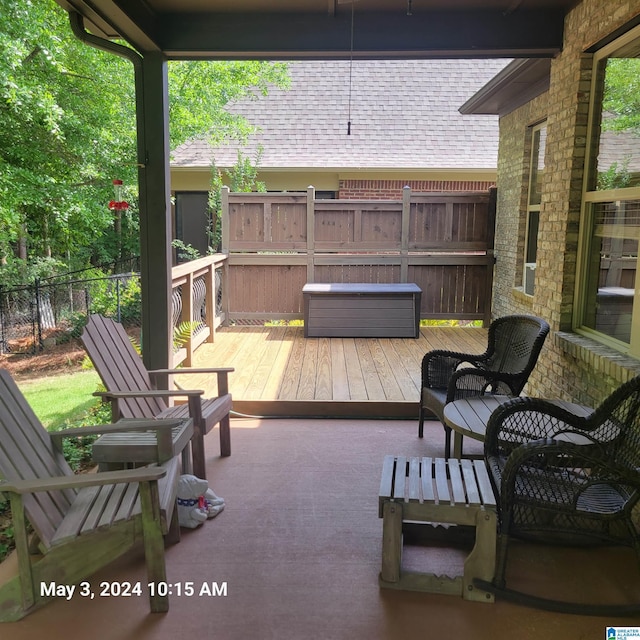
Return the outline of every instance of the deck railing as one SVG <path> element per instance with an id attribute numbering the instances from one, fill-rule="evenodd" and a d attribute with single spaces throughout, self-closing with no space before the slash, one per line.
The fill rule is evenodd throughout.
<path id="1" fill-rule="evenodd" d="M 414 282 L 422 288 L 421 318 L 489 320 L 494 256 L 495 189 L 488 192 L 412 193 L 409 187 L 404 188 L 402 200 L 391 201 L 335 200 L 315 199 L 315 190 L 311 186 L 306 192 L 284 193 L 232 193 L 223 188 L 222 252 L 229 256 L 225 266 L 225 292 L 223 306 L 227 320 L 299 319 L 303 316 L 302 288 L 306 282 L 360 282 L 373 283 Z"/>
<path id="2" fill-rule="evenodd" d="M 221 302 L 223 290 L 221 269 L 226 259 L 224 255 L 216 254 L 172 267 L 172 318 L 174 330 L 174 367 L 183 362 L 186 366 L 191 366 L 194 350 L 204 342 L 213 342 L 216 328 L 225 320 Z"/>

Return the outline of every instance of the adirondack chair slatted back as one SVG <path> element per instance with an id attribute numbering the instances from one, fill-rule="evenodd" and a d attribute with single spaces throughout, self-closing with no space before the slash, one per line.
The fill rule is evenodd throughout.
<path id="1" fill-rule="evenodd" d="M 74 475 L 63 456 L 54 446 L 48 434 L 7 371 L 0 368 L 0 477 L 10 481 Z M 23 495 L 25 511 L 28 518 L 43 544 L 48 547 L 57 528 L 67 511 L 76 494 L 74 490 L 65 490 Z"/>
<path id="2" fill-rule="evenodd" d="M 81 336 L 82 341 L 107 391 L 145 391 L 153 389 L 149 375 L 141 358 L 136 351 L 129 337 L 121 324 L 100 315 L 95 314 L 90 316 Z M 128 398 L 117 401 L 121 418 L 154 418 L 167 408 L 167 404 L 160 398 Z"/>

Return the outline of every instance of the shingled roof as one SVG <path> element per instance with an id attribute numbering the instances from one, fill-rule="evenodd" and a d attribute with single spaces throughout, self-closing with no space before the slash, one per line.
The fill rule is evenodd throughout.
<path id="1" fill-rule="evenodd" d="M 496 116 L 462 115 L 457 109 L 507 64 L 505 60 L 387 60 L 383 61 L 354 61 L 351 71 L 349 61 L 302 61 L 290 63 L 291 86 L 289 90 L 272 89 L 268 96 L 253 100 L 244 100 L 228 107 L 232 112 L 241 114 L 258 129 L 241 151 L 253 158 L 259 144 L 263 149 L 260 165 L 262 169 L 489 169 L 497 167 L 498 121 Z M 220 169 L 236 163 L 238 143 L 213 148 L 204 140 L 193 140 L 182 145 L 172 154 L 172 167 L 209 167 L 213 158 Z M 351 120 L 351 134 L 347 136 L 347 122 Z"/>

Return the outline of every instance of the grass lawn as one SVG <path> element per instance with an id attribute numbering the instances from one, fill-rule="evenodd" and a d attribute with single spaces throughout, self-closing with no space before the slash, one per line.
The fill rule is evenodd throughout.
<path id="1" fill-rule="evenodd" d="M 18 385 L 36 414 L 46 428 L 58 428 L 68 420 L 75 420 L 81 418 L 89 409 L 97 404 L 98 399 L 91 395 L 97 390 L 100 381 L 97 371 L 83 371 L 70 374 L 52 375 L 38 379 L 21 381 Z"/>

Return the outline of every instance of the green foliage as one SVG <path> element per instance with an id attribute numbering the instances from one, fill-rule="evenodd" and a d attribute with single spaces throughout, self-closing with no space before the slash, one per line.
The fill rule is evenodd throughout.
<path id="1" fill-rule="evenodd" d="M 53 0 L 41 0 L 37 2 L 0 0 L 0 38 L 3 54 L 0 58 L 0 127 L 4 139 L 0 149 L 0 239 L 0 254 L 11 255 L 11 244 L 22 237 L 30 256 L 65 256 L 72 246 L 76 257 L 81 257 L 88 237 L 98 241 L 112 219 L 106 205 L 112 193 L 111 180 L 135 155 L 134 137 L 130 133 L 135 124 L 131 91 L 122 91 L 122 86 L 132 85 L 133 74 L 126 62 L 85 46 L 71 35 L 66 14 Z M 135 176 L 132 166 L 124 177 L 130 183 Z"/>
<path id="2" fill-rule="evenodd" d="M 14 531 L 11 520 L 10 506 L 8 500 L 2 501 L 2 494 L 0 494 L 0 563 L 14 547 Z"/>
<path id="3" fill-rule="evenodd" d="M 0 281 L 6 289 L 23 286 L 28 283 L 32 283 L 37 279 L 49 278 L 66 270 L 66 265 L 59 260 L 49 257 L 37 257 L 30 260 L 26 260 L 15 258 L 7 260 L 6 264 L 0 264 Z"/>
<path id="4" fill-rule="evenodd" d="M 196 248 L 189 244 L 184 243 L 181 239 L 174 239 L 172 242 L 172 246 L 177 249 L 178 262 L 184 262 L 193 260 L 197 259 L 201 257 L 200 252 Z"/>
<path id="5" fill-rule="evenodd" d="M 212 61 L 173 61 L 169 63 L 170 123 L 171 149 L 190 139 L 203 138 L 215 145 L 230 138 L 242 140 L 255 129 L 245 119 L 224 109 L 227 104 L 248 96 L 256 99 L 267 94 L 270 86 L 285 88 L 289 86 L 288 67 L 287 63 L 268 63 L 257 61 L 238 61 L 234 62 Z"/>
<path id="6" fill-rule="evenodd" d="M 123 256 L 138 254 L 137 160 L 134 76 L 132 64 L 123 58 L 87 46 L 72 35 L 67 14 L 54 0 L 0 0 L 0 133 L 0 263 L 11 260 L 14 252 L 22 259 L 50 258 L 67 262 L 71 271 L 93 264 L 111 263 Z M 170 101 L 170 134 L 172 148 L 197 135 L 216 140 L 232 136 L 240 139 L 252 129 L 249 124 L 224 110 L 226 103 L 247 95 L 261 96 L 273 85 L 287 85 L 287 65 L 264 62 L 193 62 L 171 62 L 168 66 Z M 119 229 L 115 227 L 114 214 L 107 205 L 114 197 L 112 179 L 123 179 L 129 209 L 123 212 Z"/>
<path id="7" fill-rule="evenodd" d="M 287 320 L 280 319 L 276 320 L 271 320 L 265 321 L 264 326 L 283 326 L 300 327 L 304 327 L 304 320 L 300 319 Z"/>
<path id="8" fill-rule="evenodd" d="M 629 164 L 629 160 L 628 157 L 620 167 L 617 162 L 613 162 L 607 171 L 599 173 L 597 186 L 598 190 L 605 190 L 623 188 L 630 186 L 632 178 L 632 176 L 628 168 Z"/>
<path id="9" fill-rule="evenodd" d="M 420 326 L 425 327 L 482 327 L 482 320 L 467 320 L 445 319 L 422 319 L 420 322 Z"/>
<path id="10" fill-rule="evenodd" d="M 84 469 L 92 465 L 91 454 L 92 445 L 97 436 L 89 435 L 62 439 L 63 454 L 70 466 L 76 472 Z M 109 404 L 93 398 L 89 409 L 74 417 L 68 419 L 58 426 L 49 429 L 53 432 L 64 429 L 111 423 L 111 409 Z"/>
<path id="11" fill-rule="evenodd" d="M 640 58 L 609 58 L 607 62 L 605 78 L 605 85 L 603 99 L 603 110 L 607 116 L 603 119 L 603 128 L 615 131 L 633 130 L 640 135 Z"/>
<path id="12" fill-rule="evenodd" d="M 229 180 L 229 185 L 231 192 L 266 192 L 266 183 L 256 180 L 263 151 L 260 146 L 253 161 L 238 150 L 236 164 L 226 172 Z"/>
<path id="13" fill-rule="evenodd" d="M 187 343 L 196 329 L 200 326 L 200 323 L 195 321 L 187 321 L 181 323 L 175 328 L 173 338 L 173 345 L 175 349 L 179 349 Z"/>
<path id="14" fill-rule="evenodd" d="M 117 317 L 119 308 L 120 320 L 123 324 L 140 323 L 141 319 L 141 291 L 139 279 L 135 277 L 130 277 L 124 281 L 120 279 L 102 279 L 93 281 L 90 285 L 91 312 L 100 314 L 109 317 Z"/>
<path id="15" fill-rule="evenodd" d="M 220 251 L 221 235 L 221 226 L 220 221 L 222 213 L 222 202 L 221 191 L 225 183 L 225 177 L 231 192 L 266 192 L 266 186 L 264 182 L 256 180 L 263 151 L 262 147 L 259 147 L 253 160 L 246 156 L 238 149 L 236 164 L 223 174 L 215 165 L 215 161 L 212 165 L 210 186 L 208 194 L 208 204 L 212 219 L 212 226 L 209 239 L 209 246 L 213 252 Z"/>
<path id="16" fill-rule="evenodd" d="M 45 427 L 51 431 L 87 425 L 107 423 L 111 422 L 110 406 L 91 396 L 99 381 L 96 373 L 81 372 L 70 374 L 51 376 L 21 383 L 20 387 L 27 401 Z M 89 436 L 82 438 L 63 439 L 63 452 L 72 469 L 77 471 L 89 463 L 91 454 L 91 445 L 95 437 Z"/>
<path id="17" fill-rule="evenodd" d="M 60 372 L 57 375 L 22 381 L 19 385 L 27 401 L 46 428 L 60 428 L 69 421 L 83 419 L 86 415 L 97 402 L 96 398 L 91 396 L 100 380 L 95 372 L 64 373 Z"/>

